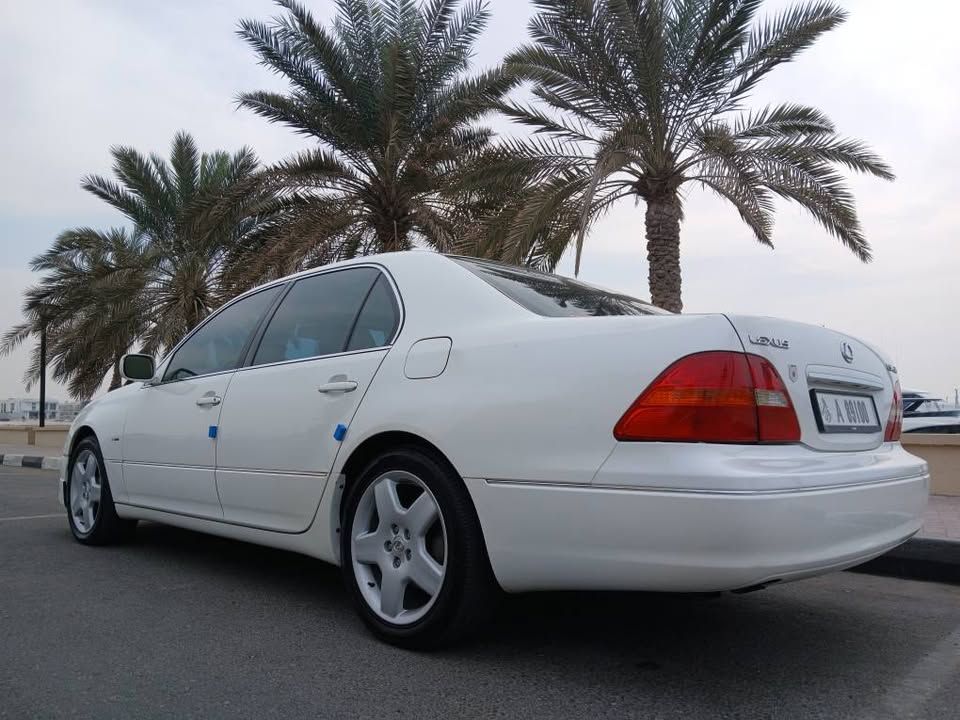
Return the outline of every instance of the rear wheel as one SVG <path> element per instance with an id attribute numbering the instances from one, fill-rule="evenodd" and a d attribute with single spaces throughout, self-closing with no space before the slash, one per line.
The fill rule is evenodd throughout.
<path id="1" fill-rule="evenodd" d="M 382 639 L 405 648 L 431 648 L 453 643 L 478 626 L 492 608 L 497 594 L 477 517 L 463 482 L 441 461 L 414 447 L 386 452 L 371 463 L 352 486 L 345 501 L 342 528 L 341 563 L 345 581 L 365 623 Z"/>
<path id="2" fill-rule="evenodd" d="M 71 456 L 68 470 L 66 493 L 68 520 L 73 536 L 83 544 L 98 545 L 121 541 L 128 538 L 135 529 L 136 521 L 122 519 L 117 516 L 104 463 L 97 440 L 93 437 L 87 437 L 78 442 Z"/>

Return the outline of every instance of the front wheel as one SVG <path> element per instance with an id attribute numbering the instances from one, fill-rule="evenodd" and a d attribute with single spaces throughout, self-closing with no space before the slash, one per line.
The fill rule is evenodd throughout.
<path id="1" fill-rule="evenodd" d="M 106 544 L 127 539 L 135 529 L 136 521 L 121 519 L 116 513 L 103 459 L 98 442 L 94 437 L 87 437 L 78 442 L 71 456 L 68 469 L 66 494 L 68 521 L 75 539 L 84 544 L 97 545 Z"/>
<path id="2" fill-rule="evenodd" d="M 492 608 L 496 598 L 496 587 L 485 551 L 481 529 L 471 501 L 462 481 L 442 462 L 416 448 L 402 448 L 385 453 L 372 462 L 352 485 L 345 502 L 342 526 L 341 563 L 345 581 L 365 623 L 383 640 L 404 647 L 424 649 L 450 644 L 478 626 Z"/>

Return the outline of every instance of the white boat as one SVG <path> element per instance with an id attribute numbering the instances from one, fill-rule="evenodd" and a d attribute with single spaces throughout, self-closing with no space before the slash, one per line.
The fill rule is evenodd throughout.
<path id="1" fill-rule="evenodd" d="M 952 408 L 947 406 L 944 400 L 931 396 L 926 392 L 904 390 L 903 395 L 903 433 L 912 433 L 960 434 L 960 408 Z"/>

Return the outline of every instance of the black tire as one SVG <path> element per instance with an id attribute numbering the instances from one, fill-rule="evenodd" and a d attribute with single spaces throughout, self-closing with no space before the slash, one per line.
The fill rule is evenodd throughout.
<path id="1" fill-rule="evenodd" d="M 137 521 L 120 518 L 116 513 L 105 465 L 96 437 L 90 436 L 79 441 L 73 449 L 68 467 L 64 501 L 67 507 L 68 522 L 73 536 L 78 542 L 88 545 L 105 545 L 128 540 L 133 534 Z M 91 454 L 96 461 L 96 472 L 100 487 L 99 502 L 93 503 L 93 521 L 91 527 L 83 527 L 84 520 L 76 517 L 72 505 L 75 464 L 79 458 L 88 459 Z"/>
<path id="2" fill-rule="evenodd" d="M 410 649 L 429 650 L 453 644 L 479 629 L 495 608 L 500 592 L 490 566 L 479 521 L 470 497 L 462 481 L 445 461 L 416 447 L 402 447 L 385 452 L 371 462 L 351 483 L 342 507 L 341 526 L 341 567 L 346 587 L 363 621 L 376 636 L 391 644 Z M 432 606 L 415 623 L 398 625 L 385 620 L 372 609 L 360 588 L 360 580 L 354 570 L 351 543 L 358 506 L 366 489 L 386 472 L 407 471 L 422 480 L 436 500 L 446 533 L 445 568 L 443 580 Z"/>

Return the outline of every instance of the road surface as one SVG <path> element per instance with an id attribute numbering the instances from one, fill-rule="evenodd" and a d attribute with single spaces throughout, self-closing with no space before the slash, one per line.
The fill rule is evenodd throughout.
<path id="1" fill-rule="evenodd" d="M 416 654 L 385 646 L 369 636 L 349 606 L 336 569 L 312 559 L 153 524 L 142 524 L 133 545 L 92 549 L 73 542 L 56 498 L 53 472 L 0 467 L 0 718 L 356 718 L 590 718 L 615 717 L 704 719 L 733 718 L 951 718 L 960 706 L 960 587 L 843 573 L 741 596 L 701 597 L 628 594 L 538 594 L 507 599 L 489 629 L 473 644 L 437 654 Z"/>

